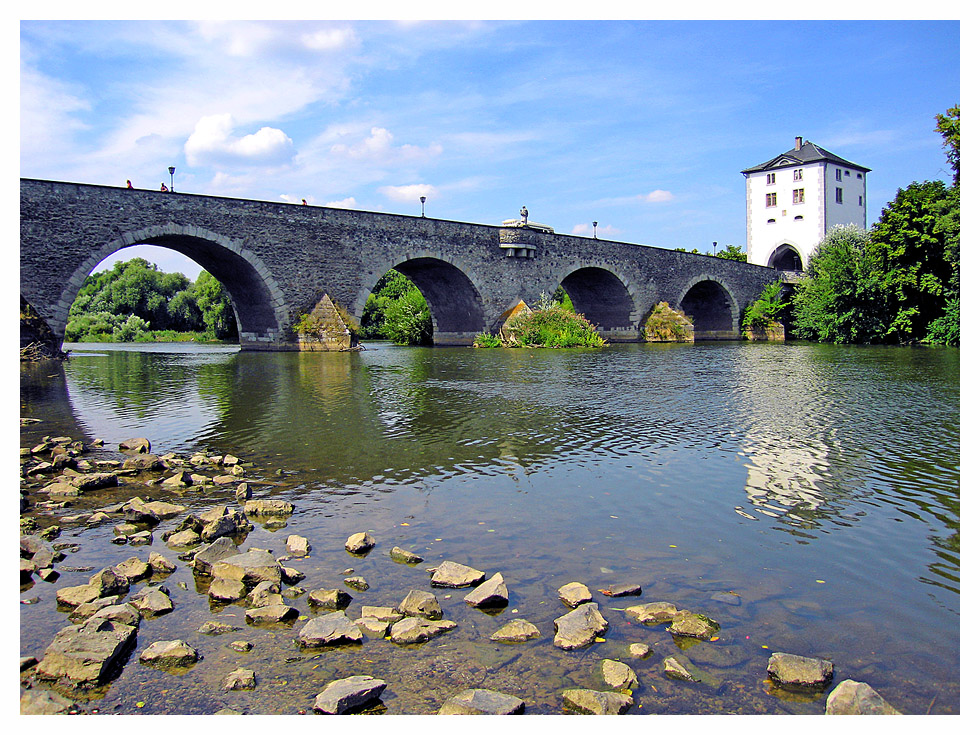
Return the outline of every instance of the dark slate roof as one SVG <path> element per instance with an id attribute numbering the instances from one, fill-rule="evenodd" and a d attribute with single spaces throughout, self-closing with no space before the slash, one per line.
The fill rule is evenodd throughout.
<path id="1" fill-rule="evenodd" d="M 822 161 L 826 161 L 842 165 L 855 170 L 867 172 L 872 169 L 848 161 L 806 140 L 799 150 L 791 149 L 770 160 L 756 166 L 745 169 L 741 173 L 746 174 L 795 166 Z"/>

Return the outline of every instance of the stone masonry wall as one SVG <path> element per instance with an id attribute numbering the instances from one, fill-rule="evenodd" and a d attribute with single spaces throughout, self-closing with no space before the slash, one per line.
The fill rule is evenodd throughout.
<path id="1" fill-rule="evenodd" d="M 414 279 L 430 304 L 438 343 L 470 343 L 477 332 L 499 329 L 504 312 L 521 300 L 531 303 L 572 275 L 584 294 L 575 307 L 587 314 L 620 314 L 620 323 L 599 323 L 600 332 L 615 339 L 640 339 L 641 325 L 655 304 L 664 300 L 674 309 L 693 286 L 705 280 L 717 281 L 736 306 L 731 316 L 736 334 L 742 310 L 778 275 L 773 269 L 671 250 L 532 230 L 399 215 L 177 193 L 21 179 L 21 293 L 61 338 L 72 302 L 85 277 L 104 258 L 123 247 L 139 243 L 155 244 L 185 253 L 220 280 L 232 294 L 244 347 L 252 349 L 297 349 L 294 325 L 298 314 L 309 313 L 325 294 L 359 319 L 370 291 L 387 270 L 397 267 Z M 590 285 L 592 275 L 603 276 Z"/>

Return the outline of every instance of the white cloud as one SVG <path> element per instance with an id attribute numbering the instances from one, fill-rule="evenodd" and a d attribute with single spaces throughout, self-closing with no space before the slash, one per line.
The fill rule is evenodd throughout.
<path id="1" fill-rule="evenodd" d="M 674 195 L 669 191 L 657 189 L 645 195 L 641 195 L 640 198 L 643 201 L 653 203 L 660 203 L 672 201 L 674 199 Z"/>
<path id="2" fill-rule="evenodd" d="M 274 165 L 288 162 L 294 155 L 293 141 L 281 130 L 264 126 L 255 133 L 235 138 L 233 134 L 233 120 L 231 114 L 219 114 L 202 117 L 185 143 L 183 150 L 190 166 L 231 164 L 248 165 Z"/>
<path id="3" fill-rule="evenodd" d="M 584 224 L 577 224 L 573 226 L 572 233 L 574 235 L 592 235 L 594 229 L 592 223 L 588 223 Z M 595 233 L 605 236 L 609 236 L 618 234 L 622 231 L 610 225 L 605 225 L 595 228 Z"/>
<path id="4" fill-rule="evenodd" d="M 79 92 L 68 85 L 46 76 L 30 66 L 21 64 L 20 122 L 21 126 L 20 147 L 22 159 L 34 162 L 44 162 L 45 169 L 52 162 L 63 166 L 64 159 L 74 154 L 73 146 L 74 134 L 85 131 L 87 127 L 77 116 L 91 109 L 90 103 Z M 30 175 L 36 175 L 38 171 L 31 171 Z"/>
<path id="5" fill-rule="evenodd" d="M 357 203 L 354 197 L 347 197 L 341 200 L 328 202 L 323 206 L 338 208 L 352 209 L 357 208 Z"/>
<path id="6" fill-rule="evenodd" d="M 357 46 L 358 42 L 357 36 L 352 29 L 348 28 L 336 28 L 322 29 L 301 35 L 301 41 L 305 47 L 315 51 L 330 51 L 346 49 Z"/>
<path id="7" fill-rule="evenodd" d="M 442 151 L 441 145 L 433 144 L 426 149 L 417 146 L 405 144 L 395 148 L 391 147 L 394 137 L 387 129 L 380 127 L 372 127 L 369 136 L 352 145 L 337 143 L 331 146 L 330 150 L 332 154 L 357 159 L 382 160 L 388 163 L 407 160 L 421 159 L 438 156 Z"/>
<path id="8" fill-rule="evenodd" d="M 434 186 L 426 184 L 411 184 L 413 185 L 395 186 L 384 186 L 379 188 L 379 192 L 391 200 L 400 202 L 417 201 L 421 195 L 430 198 L 438 193 Z"/>

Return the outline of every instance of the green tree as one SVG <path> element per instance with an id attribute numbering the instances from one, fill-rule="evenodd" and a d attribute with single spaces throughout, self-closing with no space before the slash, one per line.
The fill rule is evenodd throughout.
<path id="1" fill-rule="evenodd" d="M 869 233 L 853 225 L 834 227 L 816 248 L 810 258 L 802 280 L 797 286 L 792 298 L 796 337 L 807 340 L 840 343 L 867 343 L 881 341 L 887 327 L 887 316 L 884 309 L 885 293 L 879 255 L 871 240 Z"/>
<path id="2" fill-rule="evenodd" d="M 367 299 L 361 321 L 360 333 L 364 339 L 388 339 L 400 344 L 431 344 L 433 330 L 430 311 L 422 293 L 408 277 L 395 270 L 390 270 L 384 274 Z"/>
<path id="3" fill-rule="evenodd" d="M 205 327 L 205 334 L 207 338 L 221 340 L 238 338 L 237 325 L 230 298 L 222 285 L 216 278 L 206 271 L 202 271 L 194 284 L 194 290 L 197 306 L 200 311 Z"/>
<path id="4" fill-rule="evenodd" d="M 914 182 L 898 192 L 894 200 L 887 205 L 871 232 L 871 239 L 880 252 L 889 319 L 885 333 L 889 341 L 906 342 L 924 340 L 931 323 L 943 316 L 950 296 L 948 292 L 958 268 L 958 214 L 954 225 L 950 218 L 952 203 L 949 190 L 941 180 L 921 183 Z M 949 241 L 955 230 L 955 243 Z M 955 198 L 958 211 L 958 193 Z"/>
<path id="5" fill-rule="evenodd" d="M 769 328 L 780 316 L 788 303 L 782 298 L 783 283 L 780 279 L 765 286 L 759 298 L 750 304 L 746 309 L 742 324 L 743 332 L 755 328 Z"/>
<path id="6" fill-rule="evenodd" d="M 958 187 L 960 178 L 960 109 L 958 104 L 946 111 L 946 115 L 940 114 L 936 115 L 937 124 L 935 131 L 941 134 L 944 141 L 943 145 L 946 150 L 947 159 L 953 171 L 953 185 Z"/>
<path id="7" fill-rule="evenodd" d="M 738 246 L 729 243 L 725 248 L 717 252 L 717 257 L 742 262 L 747 262 L 747 254 Z"/>

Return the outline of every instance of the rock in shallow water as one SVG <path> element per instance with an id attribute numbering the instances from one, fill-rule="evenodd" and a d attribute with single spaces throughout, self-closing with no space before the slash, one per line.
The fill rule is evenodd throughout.
<path id="1" fill-rule="evenodd" d="M 182 640 L 172 640 L 168 641 L 158 641 L 153 643 L 140 654 L 139 661 L 144 664 L 164 668 L 190 666 L 199 660 L 200 656 L 197 650 Z"/>
<path id="2" fill-rule="evenodd" d="M 348 538 L 345 544 L 345 548 L 349 553 L 359 555 L 367 554 L 376 544 L 375 540 L 368 532 L 360 532 L 352 535 Z"/>
<path id="3" fill-rule="evenodd" d="M 464 601 L 471 606 L 479 608 L 498 608 L 508 605 L 509 593 L 501 575 L 499 571 L 464 597 Z"/>
<path id="4" fill-rule="evenodd" d="M 506 715 L 523 714 L 526 704 L 519 698 L 488 689 L 469 689 L 455 695 L 444 703 L 437 714 L 442 715 Z"/>
<path id="5" fill-rule="evenodd" d="M 615 692 L 604 692 L 586 689 L 574 689 L 561 692 L 563 707 L 575 713 L 601 715 L 616 715 L 624 713 L 632 706 L 633 700 L 631 696 Z"/>
<path id="6" fill-rule="evenodd" d="M 129 651 L 136 641 L 137 628 L 110 620 L 97 619 L 75 626 L 70 626 L 59 631 L 47 649 L 36 670 L 36 676 L 40 679 L 50 679 L 71 687 L 90 688 L 106 682 L 116 674 Z"/>
<path id="7" fill-rule="evenodd" d="M 421 590 L 411 590 L 399 604 L 396 609 L 402 613 L 409 616 L 421 617 L 432 620 L 437 620 L 442 618 L 443 612 L 435 595 L 430 592 Z"/>
<path id="8" fill-rule="evenodd" d="M 790 687 L 822 687 L 827 685 L 833 677 L 833 663 L 827 660 L 804 657 L 792 654 L 778 652 L 772 654 L 768 662 L 767 671 L 769 675 L 777 684 Z"/>
<path id="9" fill-rule="evenodd" d="M 602 616 L 596 603 L 591 602 L 582 604 L 554 621 L 555 630 L 554 645 L 565 650 L 573 650 L 585 647 L 592 644 L 601 633 L 608 629 L 608 623 Z"/>
<path id="10" fill-rule="evenodd" d="M 830 715 L 900 715 L 903 714 L 889 704 L 868 684 L 848 679 L 837 685 L 829 695 L 826 704 L 825 714 Z"/>
<path id="11" fill-rule="evenodd" d="M 593 598 L 591 592 L 586 585 L 579 582 L 571 582 L 558 589 L 558 597 L 567 607 L 574 608 L 587 602 L 592 602 Z"/>
<path id="12" fill-rule="evenodd" d="M 355 643 L 362 640 L 362 633 L 359 627 L 341 611 L 337 611 L 313 619 L 306 623 L 296 639 L 297 645 L 304 648 L 321 647 L 344 643 Z"/>
<path id="13" fill-rule="evenodd" d="M 444 561 L 437 567 L 426 570 L 432 575 L 430 582 L 432 586 L 439 587 L 458 588 L 472 586 L 481 582 L 485 579 L 485 572 L 451 561 Z"/>
<path id="14" fill-rule="evenodd" d="M 514 643 L 520 643 L 540 637 L 540 631 L 535 625 L 524 619 L 514 619 L 506 624 L 490 636 L 490 639 L 497 642 Z"/>
<path id="15" fill-rule="evenodd" d="M 255 671 L 242 668 L 238 668 L 228 674 L 224 681 L 224 688 L 230 691 L 255 689 L 256 683 Z"/>
<path id="16" fill-rule="evenodd" d="M 377 699 L 382 694 L 386 687 L 386 682 L 366 675 L 357 675 L 331 682 L 315 699 L 314 710 L 324 714 L 343 714 Z"/>
<path id="17" fill-rule="evenodd" d="M 673 635 L 684 637 L 690 637 L 705 640 L 710 639 L 720 628 L 719 623 L 704 615 L 691 612 L 687 610 L 682 610 L 675 615 L 667 631 Z"/>

